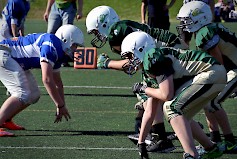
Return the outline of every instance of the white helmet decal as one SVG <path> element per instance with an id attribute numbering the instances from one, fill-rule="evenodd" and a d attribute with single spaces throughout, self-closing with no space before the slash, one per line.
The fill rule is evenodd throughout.
<path id="1" fill-rule="evenodd" d="M 97 7 L 96 7 L 89 12 L 86 18 L 86 23 L 87 31 L 90 35 L 91 33 L 95 34 L 95 38 L 92 40 L 91 44 L 96 47 L 99 48 L 103 46 L 106 43 L 107 37 L 109 33 L 108 33 L 110 26 L 119 21 L 120 20 L 119 17 L 114 9 L 108 6 L 99 6 Z M 101 44 L 99 45 L 95 45 L 100 42 Z"/>
<path id="2" fill-rule="evenodd" d="M 178 16 L 177 14 L 177 19 L 181 21 L 183 23 L 181 24 L 176 27 L 185 31 L 191 32 L 195 32 L 201 28 L 202 27 L 212 22 L 212 20 L 213 16 L 211 11 L 210 6 L 205 3 L 201 1 L 192 1 L 183 5 L 179 11 Z"/>

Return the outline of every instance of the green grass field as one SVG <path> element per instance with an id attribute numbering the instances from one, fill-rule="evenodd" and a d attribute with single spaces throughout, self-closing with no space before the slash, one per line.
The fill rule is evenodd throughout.
<path id="1" fill-rule="evenodd" d="M 131 1 L 125 0 L 87 0 L 89 1 L 84 1 L 83 9 L 83 13 L 84 15 L 83 19 L 85 19 L 90 10 L 95 7 L 101 5 L 106 5 L 110 6 L 116 10 L 121 19 L 127 19 L 136 20 L 140 21 L 140 17 L 141 13 L 140 12 L 141 4 L 141 0 L 138 1 L 134 0 L 129 0 Z M 43 15 L 45 11 L 47 3 L 47 0 L 29 0 L 31 5 L 31 8 L 27 18 L 32 19 L 43 19 Z M 176 0 L 173 6 L 170 8 L 169 12 L 171 20 L 175 20 L 177 18 L 175 18 L 183 2 L 182 0 Z M 1 11 L 5 4 L 7 0 L 1 0 L 0 3 L 0 11 Z M 168 5 L 171 0 L 167 0 Z M 216 3 L 219 0 L 215 0 Z"/>
<path id="2" fill-rule="evenodd" d="M 132 1 L 122 0 L 91 0 L 87 1 L 84 1 L 83 10 L 83 15 L 84 15 L 83 19 L 85 19 L 90 10 L 95 7 L 101 5 L 105 5 L 110 6 L 116 10 L 116 11 L 122 20 L 126 18 L 134 20 L 140 20 L 140 13 L 141 1 L 137 1 L 133 0 Z M 47 0 L 29 0 L 31 5 L 31 8 L 27 17 L 27 18 L 32 19 L 43 19 L 43 15 L 45 11 L 47 3 Z M 172 19 L 177 15 L 178 11 L 182 4 L 182 1 L 178 1 L 178 0 L 174 3 L 176 4 L 170 9 L 170 16 Z M 0 3 L 0 12 L 3 7 L 4 7 L 7 0 L 1 0 Z M 171 0 L 168 0 L 168 4 L 170 1 Z"/>
<path id="3" fill-rule="evenodd" d="M 65 87 L 65 94 L 66 102 L 72 118 L 68 122 L 64 121 L 57 124 L 53 123 L 55 116 L 55 106 L 42 85 L 40 69 L 32 71 L 36 77 L 42 93 L 40 100 L 37 104 L 32 105 L 14 118 L 15 122 L 24 126 L 27 130 L 13 132 L 18 136 L 9 138 L 0 138 L 0 159 L 93 159 L 133 159 L 138 158 L 138 153 L 134 144 L 128 140 L 127 135 L 133 133 L 134 129 L 134 119 L 136 112 L 133 107 L 136 102 L 136 98 L 131 91 L 131 87 L 134 82 L 140 81 L 139 73 L 131 77 L 128 76 L 122 72 L 113 70 L 99 70 L 62 68 L 62 76 Z M 236 99 L 229 99 L 223 104 L 228 114 L 234 134 L 237 135 L 237 118 Z M 46 32 L 46 23 L 38 20 L 26 20 L 26 29 L 27 33 L 36 32 Z M 159 158 L 164 159 L 182 158 L 182 150 L 177 140 L 173 142 L 177 148 L 173 153 L 165 154 L 154 153 L 150 154 L 151 159 Z M 84 20 L 76 23 L 83 31 L 85 35 L 86 46 L 90 46 L 91 37 L 87 35 Z M 7 98 L 5 89 L 0 83 L 0 104 Z M 201 111 L 195 118 L 204 124 L 206 133 L 208 132 L 205 121 L 205 117 Z M 120 57 L 110 52 L 108 44 L 103 49 L 99 49 L 98 52 L 107 52 L 113 58 L 118 58 Z M 236 23 L 224 23 L 232 30 L 237 32 Z M 232 159 L 237 158 L 237 155 L 224 155 L 221 159 Z M 172 23 L 171 31 L 176 33 L 175 27 L 176 23 Z M 167 122 L 167 131 L 173 131 Z"/>

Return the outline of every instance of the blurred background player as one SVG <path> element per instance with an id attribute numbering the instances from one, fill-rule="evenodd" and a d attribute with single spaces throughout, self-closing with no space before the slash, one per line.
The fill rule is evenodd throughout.
<path id="1" fill-rule="evenodd" d="M 7 38 L 12 38 L 20 36 L 24 36 L 24 25 L 25 19 L 30 9 L 30 4 L 28 0 L 8 0 L 2 12 L 2 19 L 0 19 L 0 28 L 1 26 L 0 33 L 0 41 L 1 41 Z"/>
<path id="2" fill-rule="evenodd" d="M 6 122 L 12 118 L 30 105 L 36 103 L 40 97 L 40 91 L 37 83 L 30 69 L 35 68 L 41 69 L 42 73 L 42 81 L 56 108 L 56 118 L 54 122 L 57 123 L 62 121 L 62 117 L 65 117 L 67 121 L 70 117 L 64 98 L 64 88 L 60 73 L 60 69 L 62 61 L 65 56 L 69 56 L 72 58 L 74 52 L 78 46 L 83 46 L 84 42 L 84 37 L 82 31 L 75 26 L 68 24 L 60 27 L 56 33 L 56 35 L 47 33 L 30 34 L 16 39 L 7 39 L 0 42 L 0 80 L 10 93 L 11 94 L 2 105 L 0 109 L 0 127 L 5 129 Z M 1 129 L 0 136 L 13 136 L 14 134 Z"/>
<path id="3" fill-rule="evenodd" d="M 169 30 L 170 26 L 169 15 L 169 10 L 174 4 L 176 0 L 171 0 L 169 4 L 167 6 L 167 0 L 142 0 L 141 9 L 141 22 L 145 24 L 148 24 L 150 27 L 163 29 L 165 30 Z M 148 20 L 146 22 L 146 14 L 148 11 L 147 18 Z"/>
<path id="4" fill-rule="evenodd" d="M 205 109 L 205 113 L 207 118 L 207 121 L 212 141 L 217 142 L 221 142 L 221 138 L 219 130 L 219 125 L 223 133 L 226 144 L 225 153 L 237 153 L 237 145 L 232 131 L 229 122 L 228 117 L 224 109 L 222 108 L 221 103 L 233 92 L 237 90 L 236 86 L 237 80 L 237 38 L 234 33 L 230 31 L 220 23 L 213 23 L 211 13 L 212 13 L 210 8 L 207 4 L 200 1 L 193 1 L 184 5 L 180 10 L 177 17 L 182 23 L 184 25 L 177 26 L 181 29 L 191 33 L 195 33 L 196 35 L 195 39 L 196 47 L 207 52 L 218 60 L 222 64 L 224 65 L 227 71 L 227 84 L 220 94 L 213 100 L 209 104 Z"/>
<path id="5" fill-rule="evenodd" d="M 44 20 L 48 23 L 47 32 L 48 33 L 50 33 L 55 34 L 59 27 L 66 24 L 73 24 L 75 18 L 75 16 L 77 20 L 81 19 L 83 15 L 82 13 L 83 5 L 83 0 L 48 0 L 46 9 L 44 15 Z M 73 61 L 69 58 L 65 58 L 65 61 L 63 62 L 63 66 L 67 67 L 71 65 L 68 63 Z"/>
<path id="6" fill-rule="evenodd" d="M 215 15 L 219 18 L 215 18 L 215 22 L 221 22 L 223 21 L 228 22 L 232 22 L 233 20 L 230 15 L 231 12 L 235 10 L 234 2 L 231 0 L 218 0 L 218 1 L 215 5 Z"/>

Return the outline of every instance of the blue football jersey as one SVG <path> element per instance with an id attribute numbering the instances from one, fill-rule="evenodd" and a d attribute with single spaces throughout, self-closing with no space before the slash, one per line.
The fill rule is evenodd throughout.
<path id="1" fill-rule="evenodd" d="M 8 0 L 7 3 L 2 12 L 2 16 L 3 18 L 7 23 L 10 30 L 10 33 L 12 33 L 11 28 L 11 24 L 15 23 L 17 27 L 20 27 L 23 23 L 28 12 L 29 12 L 30 8 L 30 4 L 28 0 Z"/>
<path id="2" fill-rule="evenodd" d="M 40 62 L 42 61 L 46 61 L 50 63 L 54 69 L 56 69 L 60 68 L 62 63 L 62 59 L 64 58 L 64 52 L 62 48 L 61 40 L 53 34 L 45 33 L 44 34 L 40 33 L 35 33 L 33 34 L 29 34 L 23 37 L 20 37 L 15 40 L 9 39 L 3 40 L 0 44 L 2 44 L 10 48 L 11 49 L 11 53 L 10 54 L 21 66 L 24 70 L 30 69 L 33 68 L 40 68 Z"/>

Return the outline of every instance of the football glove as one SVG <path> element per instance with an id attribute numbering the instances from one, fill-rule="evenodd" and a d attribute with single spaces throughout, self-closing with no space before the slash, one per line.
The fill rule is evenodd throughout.
<path id="1" fill-rule="evenodd" d="M 111 60 L 107 54 L 103 53 L 99 55 L 97 59 L 97 68 L 100 69 L 108 69 L 108 65 Z"/>
<path id="2" fill-rule="evenodd" d="M 142 144 L 138 144 L 138 152 L 139 150 L 140 159 L 149 159 L 146 147 L 146 143 L 140 143 Z"/>
<path id="3" fill-rule="evenodd" d="M 145 110 L 143 106 L 143 103 L 145 102 L 137 102 L 134 107 L 135 109 L 140 110 Z"/>
<path id="4" fill-rule="evenodd" d="M 141 93 L 145 93 L 145 89 L 148 87 L 142 83 L 135 83 L 132 88 L 132 90 L 134 94 L 139 93 L 137 94 Z"/>
<path id="5" fill-rule="evenodd" d="M 135 95 L 137 96 L 138 102 L 139 103 L 135 104 L 135 109 L 141 110 L 145 109 L 143 107 L 143 103 L 146 102 L 149 97 L 147 94 L 143 93 L 138 93 L 140 94 L 136 93 Z M 141 106 L 136 106 L 136 105 L 140 105 Z M 140 108 L 142 109 L 139 109 Z"/>

